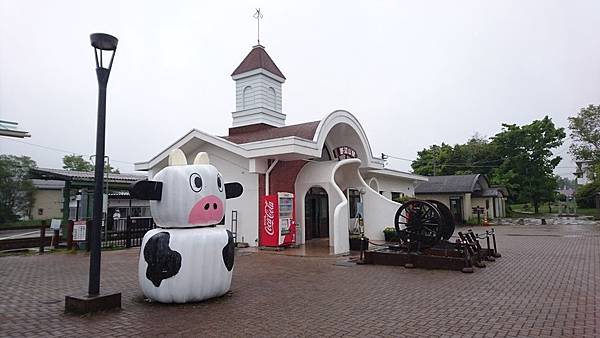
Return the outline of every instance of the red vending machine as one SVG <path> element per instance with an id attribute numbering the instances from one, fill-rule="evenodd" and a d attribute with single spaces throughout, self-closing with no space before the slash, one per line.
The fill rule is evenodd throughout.
<path id="1" fill-rule="evenodd" d="M 287 246 L 295 244 L 296 240 L 296 230 L 295 211 L 294 194 L 282 192 L 276 194 L 263 196 L 262 223 L 260 229 L 260 240 L 259 245 L 270 247 Z"/>

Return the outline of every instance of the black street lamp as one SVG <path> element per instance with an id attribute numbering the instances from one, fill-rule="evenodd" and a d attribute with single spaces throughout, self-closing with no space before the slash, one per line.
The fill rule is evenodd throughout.
<path id="1" fill-rule="evenodd" d="M 90 232 L 90 265 L 88 294 L 83 296 L 66 296 L 65 311 L 79 313 L 86 313 L 120 307 L 121 303 L 121 293 L 100 295 L 101 242 L 101 234 L 103 195 L 104 161 L 95 161 L 95 183 L 92 228 Z M 101 33 L 95 33 L 90 36 L 91 44 L 94 48 L 96 67 L 96 71 L 99 88 L 97 122 L 96 159 L 104 159 L 105 150 L 106 93 L 107 84 L 118 42 L 118 39 L 110 35 Z M 104 53 L 109 53 L 110 61 L 106 69 L 104 63 Z"/>

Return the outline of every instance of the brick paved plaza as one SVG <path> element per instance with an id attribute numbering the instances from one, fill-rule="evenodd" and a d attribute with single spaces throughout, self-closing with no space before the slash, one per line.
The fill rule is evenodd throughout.
<path id="1" fill-rule="evenodd" d="M 429 271 L 385 266 L 335 265 L 346 257 L 295 257 L 265 253 L 239 253 L 236 260 L 231 294 L 211 301 L 182 305 L 164 305 L 145 302 L 137 283 L 137 265 L 138 249 L 103 252 L 102 290 L 113 289 L 123 293 L 123 310 L 81 317 L 63 314 L 65 295 L 86 290 L 89 257 L 84 254 L 56 254 L 0 257 L 0 336 L 226 336 L 380 336 L 434 337 L 439 336 L 484 337 L 507 336 L 525 337 L 538 336 L 600 337 L 600 226 L 556 226 L 506 226 L 497 228 L 499 235 L 498 244 L 503 257 L 472 274 L 448 271 Z"/>

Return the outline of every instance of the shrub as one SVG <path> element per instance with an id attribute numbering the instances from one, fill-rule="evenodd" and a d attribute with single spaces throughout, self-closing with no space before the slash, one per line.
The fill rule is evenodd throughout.
<path id="1" fill-rule="evenodd" d="M 595 208 L 595 196 L 600 190 L 600 180 L 578 187 L 576 194 L 576 199 L 578 207 L 583 208 Z"/>
<path id="2" fill-rule="evenodd" d="M 386 242 L 395 242 L 399 241 L 398 235 L 396 231 L 395 227 L 386 227 L 383 231 Z"/>
<path id="3" fill-rule="evenodd" d="M 479 220 L 475 217 L 472 217 L 467 220 L 466 224 L 469 225 L 481 225 L 483 222 L 483 218 L 484 220 L 483 214 Z"/>

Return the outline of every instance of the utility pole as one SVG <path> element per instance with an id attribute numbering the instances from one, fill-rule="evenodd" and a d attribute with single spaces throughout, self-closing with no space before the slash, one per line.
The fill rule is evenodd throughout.
<path id="1" fill-rule="evenodd" d="M 434 147 L 433 150 L 433 176 L 436 176 L 436 151 Z"/>

